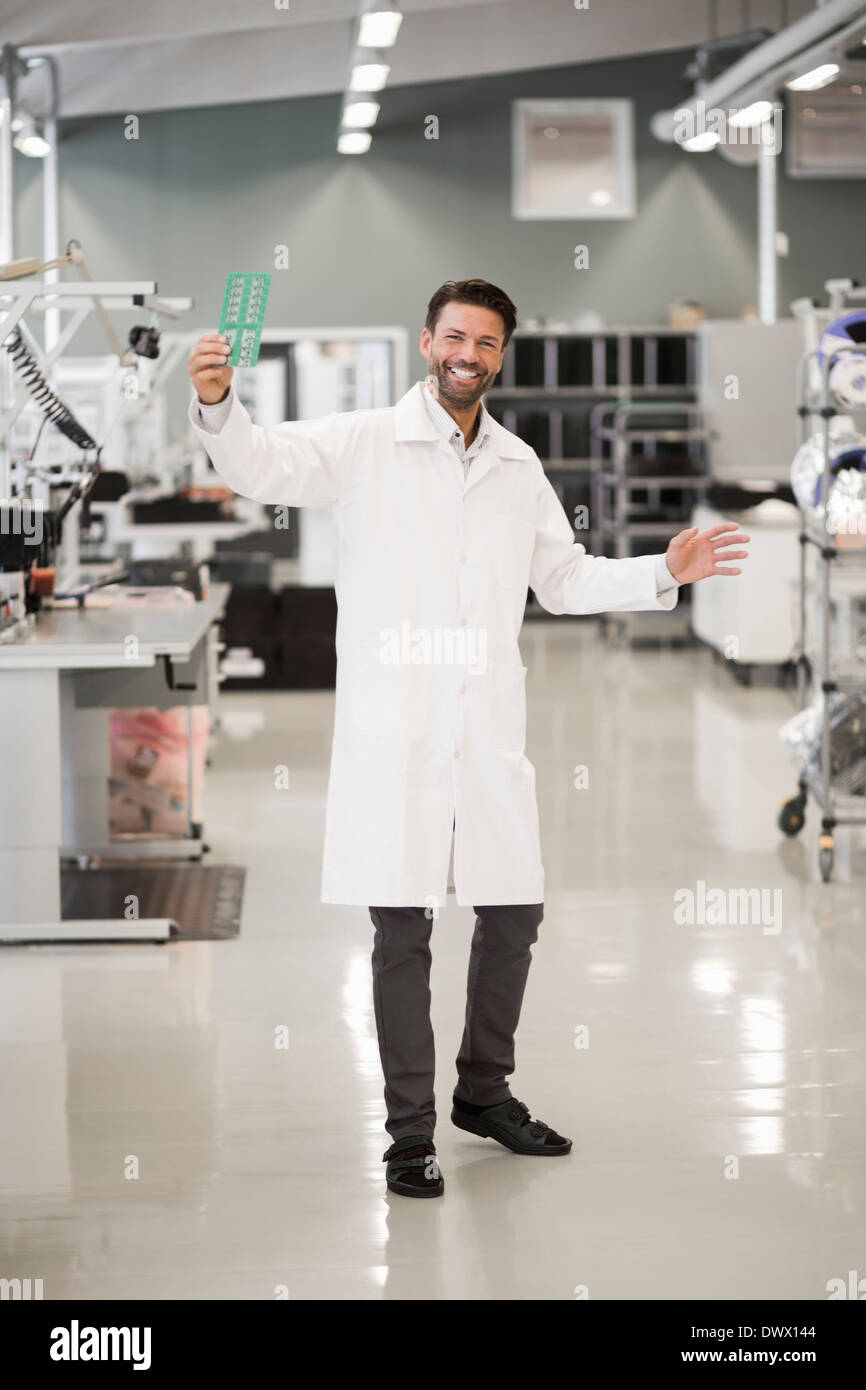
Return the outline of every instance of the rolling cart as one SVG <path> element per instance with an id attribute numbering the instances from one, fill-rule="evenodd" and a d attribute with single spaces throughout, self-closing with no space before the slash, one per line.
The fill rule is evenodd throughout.
<path id="1" fill-rule="evenodd" d="M 853 544 L 839 544 L 840 536 L 827 525 L 831 480 L 831 422 L 840 415 L 851 416 L 852 410 L 835 407 L 829 378 L 835 363 L 848 353 L 866 356 L 866 345 L 841 348 L 827 357 L 821 368 L 816 348 L 803 354 L 798 371 L 798 410 L 803 444 L 812 436 L 817 418 L 823 454 L 820 515 L 800 507 L 799 646 L 796 664 L 799 714 L 791 723 L 798 727 L 802 764 L 797 793 L 783 802 L 777 824 L 786 836 L 796 836 L 803 828 L 807 801 L 810 794 L 821 813 L 818 860 L 822 881 L 829 882 L 834 868 L 836 826 L 866 825 L 866 515 L 854 533 Z"/>

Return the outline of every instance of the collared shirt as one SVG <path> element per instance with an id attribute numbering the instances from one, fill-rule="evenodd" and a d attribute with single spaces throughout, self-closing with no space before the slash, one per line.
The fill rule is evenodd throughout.
<path id="1" fill-rule="evenodd" d="M 467 448 L 464 435 L 456 421 L 444 408 L 425 383 L 425 388 L 422 394 L 430 416 L 443 438 L 449 440 L 463 465 L 464 479 L 468 477 L 469 467 L 473 459 L 487 442 L 489 436 L 488 413 L 483 403 L 479 402 L 478 427 L 473 444 Z"/>

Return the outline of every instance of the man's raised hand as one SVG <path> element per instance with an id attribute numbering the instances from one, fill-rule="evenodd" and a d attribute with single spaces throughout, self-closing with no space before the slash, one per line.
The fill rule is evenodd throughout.
<path id="1" fill-rule="evenodd" d="M 702 533 L 697 526 L 680 532 L 672 538 L 667 548 L 666 557 L 667 566 L 674 578 L 681 583 L 689 583 L 714 575 L 738 575 L 742 572 L 740 568 L 727 565 L 727 561 L 747 558 L 749 553 L 746 549 L 732 550 L 731 546 L 747 544 L 750 540 L 749 536 L 739 532 L 736 523 L 726 522 L 715 525 Z"/>
<path id="2" fill-rule="evenodd" d="M 204 403 L 215 404 L 226 398 L 231 385 L 233 369 L 226 364 L 231 353 L 226 335 L 212 332 L 201 337 L 192 350 L 189 360 L 189 374 L 199 398 Z"/>

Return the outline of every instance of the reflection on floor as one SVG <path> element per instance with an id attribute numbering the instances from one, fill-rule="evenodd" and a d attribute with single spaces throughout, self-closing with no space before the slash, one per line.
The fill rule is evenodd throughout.
<path id="1" fill-rule="evenodd" d="M 454 1056 L 460 1040 L 471 912 L 450 904 L 434 927 L 433 1006 L 437 1043 L 438 1153 L 447 1184 L 444 1199 L 420 1203 L 386 1194 L 384 1108 L 370 986 L 371 923 L 364 909 L 326 907 L 317 902 L 332 694 L 231 695 L 206 786 L 205 827 L 214 858 L 248 866 L 243 925 L 239 939 L 151 945 L 5 948 L 0 988 L 0 1111 L 0 1277 L 42 1278 L 45 1298 L 272 1299 L 281 1285 L 296 1299 L 574 1299 L 583 1288 L 591 1298 L 825 1298 L 827 1281 L 863 1269 L 866 1198 L 866 863 L 861 832 L 839 831 L 836 881 L 825 887 L 817 876 L 815 810 L 799 840 L 782 842 L 774 818 L 796 780 L 776 730 L 794 707 L 789 691 L 739 688 L 705 650 L 620 652 L 602 644 L 592 623 L 528 623 L 521 641 L 529 673 L 529 754 L 536 765 L 547 875 L 546 905 L 519 1030 L 513 1093 L 575 1142 L 569 1159 L 547 1164 L 456 1131 L 448 1120 Z M 289 766 L 289 790 L 274 789 L 275 765 Z"/>

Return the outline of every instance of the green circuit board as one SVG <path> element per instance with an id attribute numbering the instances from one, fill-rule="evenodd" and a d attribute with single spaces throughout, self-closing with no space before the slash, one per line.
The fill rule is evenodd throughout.
<path id="1" fill-rule="evenodd" d="M 254 367 L 258 359 L 261 336 L 271 279 L 271 273 L 228 273 L 219 331 L 228 337 L 231 350 L 228 366 Z"/>

